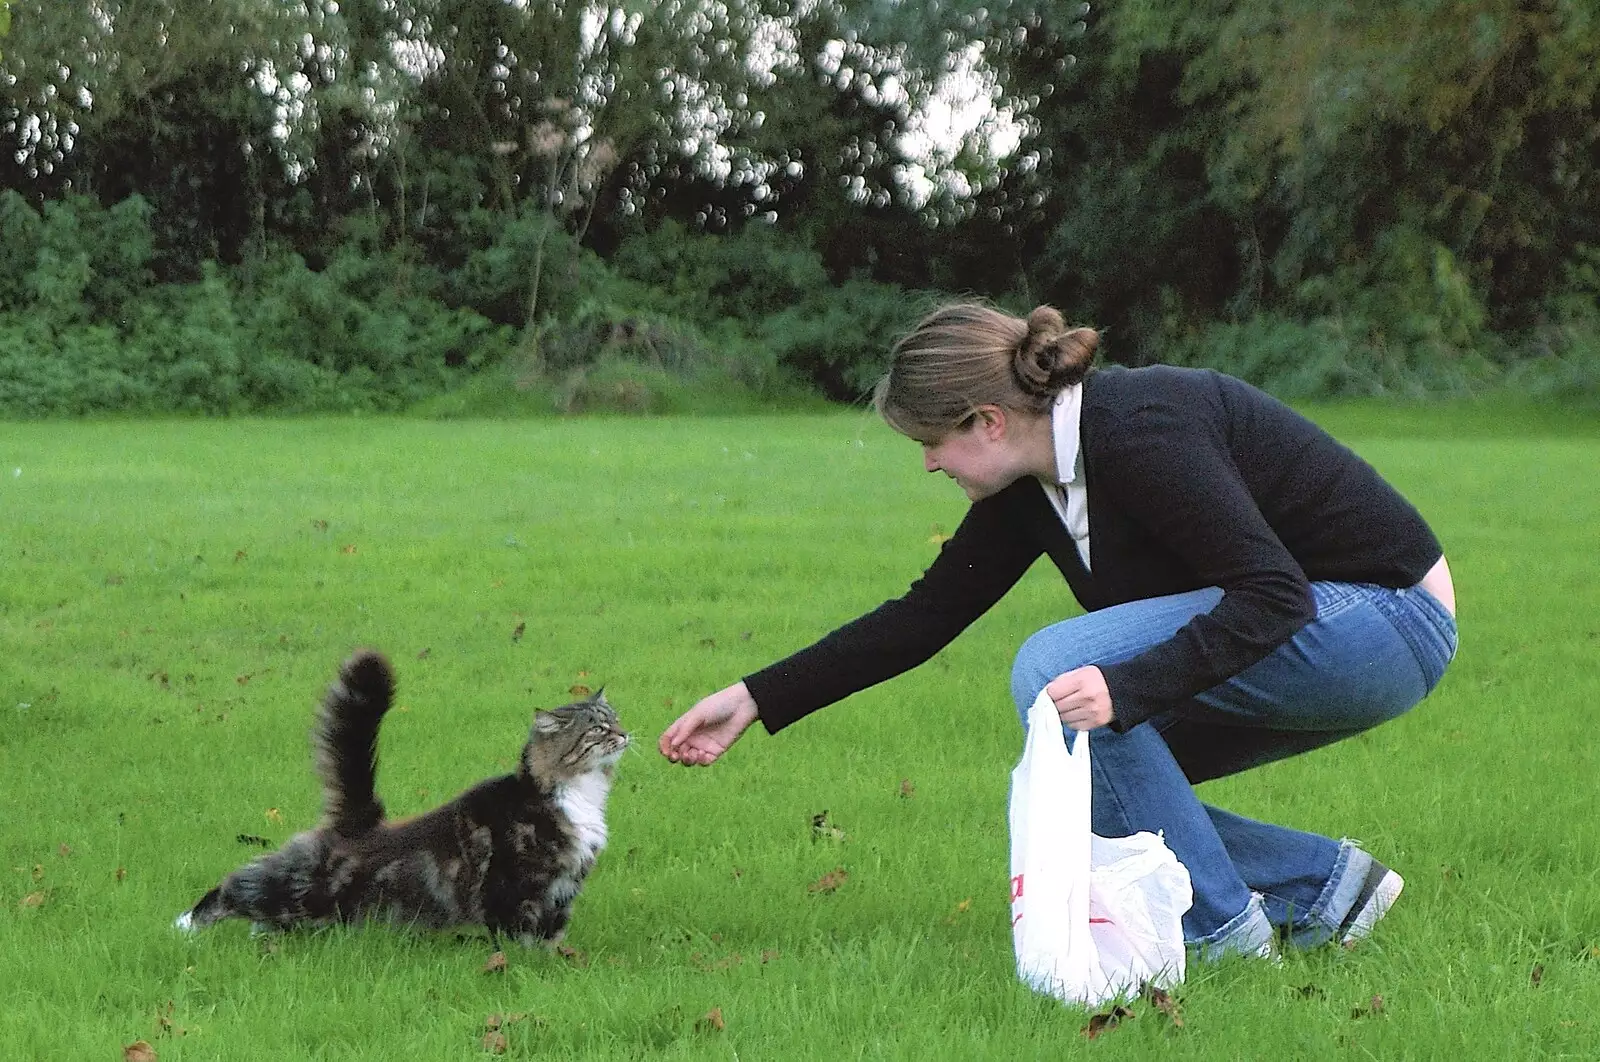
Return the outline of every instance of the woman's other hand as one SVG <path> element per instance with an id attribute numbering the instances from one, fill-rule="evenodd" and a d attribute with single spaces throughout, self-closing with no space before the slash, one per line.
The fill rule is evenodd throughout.
<path id="1" fill-rule="evenodd" d="M 657 745 L 663 756 L 676 763 L 693 766 L 708 766 L 720 757 L 758 717 L 757 707 L 745 684 L 741 681 L 701 700 L 676 720 L 661 736 Z"/>
<path id="2" fill-rule="evenodd" d="M 1113 707 L 1107 684 L 1099 668 L 1091 665 L 1066 672 L 1050 682 L 1045 688 L 1055 705 L 1062 723 L 1075 730 L 1088 731 L 1109 724 L 1113 717 Z"/>

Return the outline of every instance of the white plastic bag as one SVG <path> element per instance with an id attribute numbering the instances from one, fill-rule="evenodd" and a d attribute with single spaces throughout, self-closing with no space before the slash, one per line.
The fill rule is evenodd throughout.
<path id="1" fill-rule="evenodd" d="M 1069 754 L 1054 703 L 1042 692 L 1031 708 L 1026 746 L 1011 779 L 1010 814 L 1013 934 L 1019 978 L 1037 990 L 1068 1002 L 1095 1006 L 1149 982 L 1165 988 L 1183 981 L 1185 960 L 1181 919 L 1193 901 L 1189 874 L 1158 834 L 1143 832 L 1122 839 L 1091 835 L 1089 742 L 1087 733 L 1079 733 Z"/>

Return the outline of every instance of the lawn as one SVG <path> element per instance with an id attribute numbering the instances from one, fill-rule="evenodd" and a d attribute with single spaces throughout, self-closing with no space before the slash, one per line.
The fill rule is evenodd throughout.
<path id="1" fill-rule="evenodd" d="M 1021 737 L 1006 691 L 1012 650 L 1029 631 L 1076 609 L 1046 564 L 932 663 L 770 737 L 756 729 L 711 770 L 675 768 L 653 751 L 658 733 L 689 704 L 904 589 L 960 518 L 966 499 L 867 413 L 719 418 L 456 421 L 352 419 L 0 424 L 0 986 L 0 1059 L 114 1059 L 141 1040 L 161 1059 L 551 1059 L 1594 1058 L 1600 1041 L 1600 827 L 1593 717 L 1600 696 L 1600 421 L 1555 411 L 1355 405 L 1312 410 L 1415 500 L 1447 544 L 1461 602 L 1462 651 L 1437 693 L 1409 715 L 1358 739 L 1204 788 L 1206 799 L 1244 813 L 1360 840 L 1407 877 L 1407 892 L 1368 946 L 1196 969 L 1178 992 L 1182 1024 L 1141 1001 L 1123 1023 L 1090 1041 L 1086 1013 L 1031 994 L 1014 980 L 1009 932 L 1005 790 Z M 533 711 L 601 683 L 638 743 L 621 764 L 610 812 L 612 840 L 578 903 L 566 954 L 514 952 L 494 971 L 485 938 L 368 927 L 254 938 L 237 922 L 185 939 L 170 921 L 230 868 L 318 818 L 306 736 L 313 709 L 343 656 L 365 644 L 390 653 L 402 688 L 383 735 L 380 791 L 395 815 L 423 810 L 512 763 Z"/>

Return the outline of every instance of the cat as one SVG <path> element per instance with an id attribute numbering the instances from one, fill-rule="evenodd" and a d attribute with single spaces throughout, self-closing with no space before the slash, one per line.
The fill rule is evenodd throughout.
<path id="1" fill-rule="evenodd" d="M 482 925 L 496 943 L 506 936 L 525 946 L 556 946 L 564 935 L 574 900 L 606 841 L 605 806 L 617 761 L 631 741 L 602 691 L 574 703 L 537 712 L 515 771 L 477 784 L 437 809 L 409 819 L 389 820 L 374 790 L 378 728 L 394 697 L 394 673 L 383 655 L 366 649 L 348 658 L 326 696 L 313 738 L 324 797 L 323 822 L 233 872 L 175 921 L 180 930 L 195 931 L 229 917 L 249 918 L 259 930 L 375 919 L 434 928 Z"/>

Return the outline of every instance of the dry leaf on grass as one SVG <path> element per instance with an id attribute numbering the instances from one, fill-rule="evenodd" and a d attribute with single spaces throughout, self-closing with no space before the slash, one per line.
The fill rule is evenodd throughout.
<path id="1" fill-rule="evenodd" d="M 702 1032 L 721 1032 L 727 1027 L 720 1006 L 714 1007 L 695 1023 L 695 1028 Z"/>
<path id="2" fill-rule="evenodd" d="M 915 795 L 915 787 L 910 779 L 902 779 L 899 786 L 899 794 L 901 798 L 909 798 Z"/>
<path id="3" fill-rule="evenodd" d="M 1537 987 L 1541 984 L 1544 973 L 1544 968 L 1543 964 L 1535 964 L 1530 975 L 1530 982 L 1533 987 Z"/>
<path id="4" fill-rule="evenodd" d="M 34 908 L 42 906 L 46 898 L 46 894 L 42 891 L 35 891 L 24 896 L 19 902 L 19 906 L 25 908 Z"/>
<path id="5" fill-rule="evenodd" d="M 498 973 L 506 970 L 508 963 L 506 955 L 503 951 L 496 951 L 489 958 L 484 965 L 482 969 L 483 973 Z"/>
<path id="6" fill-rule="evenodd" d="M 1173 1026 L 1179 1028 L 1183 1027 L 1184 1023 L 1181 1015 L 1181 1006 L 1169 993 L 1154 984 L 1146 982 L 1141 989 L 1141 995 L 1148 1003 L 1167 1016 Z"/>
<path id="7" fill-rule="evenodd" d="M 555 948 L 556 953 L 580 968 L 589 966 L 589 958 L 584 952 L 566 945 L 560 945 Z"/>
<path id="8" fill-rule="evenodd" d="M 1110 1011 L 1094 1014 L 1083 1028 L 1080 1033 L 1091 1040 L 1116 1027 L 1123 1021 L 1135 1018 L 1136 1014 L 1130 1009 L 1118 1003 Z"/>
<path id="9" fill-rule="evenodd" d="M 508 1042 L 506 1036 L 498 1031 L 491 1031 L 484 1034 L 482 1041 L 483 1049 L 487 1052 L 493 1054 L 505 1054 L 508 1048 Z"/>
<path id="10" fill-rule="evenodd" d="M 828 840 L 836 842 L 843 842 L 846 838 L 845 832 L 828 821 L 828 812 L 826 809 L 821 812 L 812 816 L 811 825 L 813 843 L 820 840 Z"/>
<path id="11" fill-rule="evenodd" d="M 131 1044 L 125 1045 L 123 1049 L 124 1057 L 124 1062 L 157 1062 L 157 1053 L 147 1041 L 139 1040 Z"/>
<path id="12" fill-rule="evenodd" d="M 1384 1009 L 1384 999 L 1382 995 L 1374 994 L 1367 1004 L 1352 1009 L 1351 1015 L 1352 1019 L 1359 1019 L 1371 1016 L 1378 1016 L 1382 1014 Z"/>
<path id="13" fill-rule="evenodd" d="M 842 867 L 837 867 L 832 871 L 826 873 L 808 887 L 808 891 L 814 893 L 831 893 L 839 888 L 848 877 L 847 871 Z"/>

